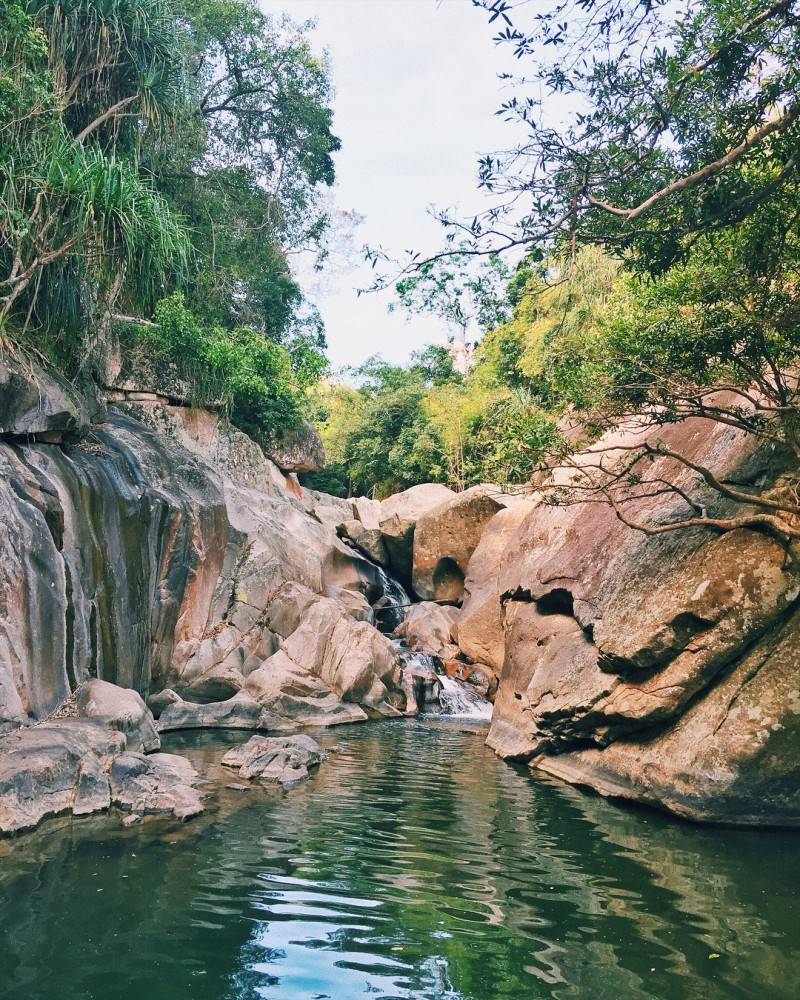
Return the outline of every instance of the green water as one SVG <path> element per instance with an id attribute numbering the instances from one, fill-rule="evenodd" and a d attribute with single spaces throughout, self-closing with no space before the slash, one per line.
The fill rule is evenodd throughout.
<path id="1" fill-rule="evenodd" d="M 18 1000 L 256 1000 L 380 998 L 592 998 L 797 998 L 800 990 L 800 834 L 697 828 L 645 811 L 625 809 L 502 763 L 483 746 L 482 735 L 445 723 L 399 721 L 336 729 L 320 740 L 339 749 L 308 783 L 294 791 L 225 789 L 236 778 L 217 765 L 232 737 L 196 733 L 173 738 L 164 749 L 184 752 L 219 786 L 210 812 L 183 827 L 159 819 L 124 831 L 117 817 L 54 820 L 22 839 L 0 842 L 0 997 Z"/>

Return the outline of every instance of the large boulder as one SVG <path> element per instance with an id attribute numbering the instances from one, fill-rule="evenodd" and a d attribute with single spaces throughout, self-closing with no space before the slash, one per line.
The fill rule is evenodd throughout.
<path id="1" fill-rule="evenodd" d="M 0 834 L 9 834 L 32 828 L 47 817 L 66 812 L 81 815 L 108 808 L 111 801 L 109 781 L 106 772 L 109 762 L 125 750 L 125 738 L 122 733 L 100 726 L 89 720 L 65 719 L 18 730 L 0 738 Z"/>
<path id="2" fill-rule="evenodd" d="M 471 661 L 486 664 L 499 679 L 505 656 L 505 636 L 499 579 L 505 558 L 514 559 L 515 553 L 513 542 L 516 531 L 538 501 L 528 496 L 497 512 L 487 525 L 469 561 L 465 578 L 463 601 L 458 623 L 458 644 L 463 654 Z"/>
<path id="3" fill-rule="evenodd" d="M 93 679 L 82 683 L 74 694 L 78 717 L 90 719 L 107 728 L 118 731 L 124 735 L 127 749 L 136 752 L 148 752 L 160 749 L 160 739 L 156 730 L 152 713 L 136 691 L 123 688 L 99 679 Z"/>
<path id="4" fill-rule="evenodd" d="M 428 602 L 420 602 L 407 609 L 403 623 L 395 630 L 394 635 L 405 640 L 410 649 L 443 659 L 454 652 L 456 638 L 460 621 L 460 608 Z"/>
<path id="5" fill-rule="evenodd" d="M 788 620 L 770 629 L 704 697 L 692 703 L 675 724 L 646 737 L 629 736 L 603 749 L 594 748 L 535 758 L 532 765 L 572 783 L 586 785 L 607 796 L 631 799 L 698 821 L 739 825 L 779 825 L 800 826 L 800 768 L 797 749 L 800 742 L 800 613 L 795 611 Z"/>
<path id="6" fill-rule="evenodd" d="M 397 716 L 404 707 L 400 663 L 391 642 L 367 622 L 355 620 L 344 606 L 332 599 L 319 596 L 298 584 L 289 584 L 275 595 L 266 614 L 265 625 L 282 637 L 281 648 L 246 677 L 246 693 L 265 708 L 280 717 L 304 724 L 329 724 L 362 720 L 371 716 Z"/>
<path id="7" fill-rule="evenodd" d="M 392 495 L 381 503 L 380 519 L 379 523 L 392 573 L 406 586 L 411 584 L 413 561 L 413 549 L 415 528 L 419 518 L 429 510 L 455 497 L 455 492 L 440 484 L 424 483 L 410 488 L 398 494 Z"/>
<path id="8" fill-rule="evenodd" d="M 607 791 L 652 802 L 701 819 L 724 815 L 729 822 L 795 822 L 800 784 L 781 754 L 760 753 L 769 740 L 760 720 L 769 718 L 759 686 L 745 683 L 741 671 L 754 644 L 762 643 L 791 616 L 800 588 L 798 569 L 779 541 L 746 527 L 721 535 L 702 528 L 651 535 L 631 529 L 603 504 L 561 506 L 542 505 L 530 511 L 507 543 L 497 585 L 504 613 L 505 659 L 488 741 L 502 756 L 535 760 L 536 766 Z M 751 483 L 767 481 L 782 458 L 770 450 L 757 450 L 745 435 L 712 421 L 692 420 L 660 431 L 666 445 L 691 461 L 709 467 L 720 480 Z M 700 492 L 690 469 L 662 454 L 645 467 L 648 479 L 675 483 L 683 492 L 693 492 L 711 516 L 723 517 L 733 509 L 730 502 L 709 490 Z M 641 499 L 628 509 L 628 517 L 647 526 L 687 516 L 681 493 L 641 490 Z M 781 732 L 781 747 L 797 730 L 797 706 L 787 699 L 770 703 L 769 733 Z M 700 738 L 717 744 L 711 720 L 729 729 L 729 748 L 707 752 L 691 742 Z M 730 722 L 718 691 L 727 690 L 738 704 Z M 773 780 L 776 793 L 769 801 L 758 801 Z M 626 438 L 615 435 L 604 446 L 626 446 Z M 713 757 L 716 769 L 704 770 Z"/>
<path id="9" fill-rule="evenodd" d="M 316 429 L 308 421 L 302 421 L 298 426 L 281 434 L 263 438 L 261 443 L 267 456 L 284 472 L 320 472 L 325 466 L 325 454 L 322 440 Z"/>
<path id="10" fill-rule="evenodd" d="M 511 499 L 495 486 L 483 484 L 471 488 L 422 513 L 417 520 L 413 543 L 412 587 L 421 600 L 438 600 L 461 601 L 464 591 L 464 581 L 470 559 L 478 544 L 485 529 L 497 512 L 506 507 Z"/>

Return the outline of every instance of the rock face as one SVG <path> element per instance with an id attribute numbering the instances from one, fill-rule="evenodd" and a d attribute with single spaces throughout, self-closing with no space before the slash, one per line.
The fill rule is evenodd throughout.
<path id="1" fill-rule="evenodd" d="M 508 505 L 508 500 L 497 487 L 489 485 L 477 485 L 422 513 L 417 519 L 413 542 L 413 561 L 412 584 L 415 593 L 423 600 L 461 601 L 464 591 L 464 581 L 470 559 L 478 544 L 485 529 L 496 513 Z"/>
<path id="2" fill-rule="evenodd" d="M 39 368 L 3 353 L 0 357 L 0 434 L 16 437 L 31 437 L 80 433 L 87 425 L 95 408 L 81 397 L 68 382 L 54 373 L 46 373 Z"/>
<path id="3" fill-rule="evenodd" d="M 651 536 L 629 529 L 605 506 L 533 508 L 506 542 L 497 583 L 504 611 L 505 659 L 488 743 L 504 756 L 530 760 L 541 769 L 600 790 L 664 806 L 691 818 L 743 823 L 800 823 L 800 778 L 791 746 L 796 744 L 800 703 L 787 692 L 798 689 L 798 658 L 790 653 L 796 636 L 795 613 L 800 587 L 797 565 L 777 540 L 745 528 L 721 536 L 700 528 Z M 668 447 L 712 469 L 720 480 L 744 483 L 763 481 L 775 467 L 776 455 L 756 451 L 742 434 L 708 421 L 692 420 L 660 432 Z M 663 522 L 684 515 L 681 499 L 643 498 L 630 513 L 638 522 Z M 695 489 L 687 470 L 663 456 L 648 466 L 648 475 Z M 711 493 L 701 499 L 712 513 L 724 515 L 730 504 Z M 460 623 L 459 640 L 465 643 L 464 622 Z"/>
<path id="4" fill-rule="evenodd" d="M 265 783 L 281 784 L 285 788 L 292 788 L 308 779 L 310 767 L 318 766 L 325 758 L 320 746 L 309 736 L 301 734 L 296 736 L 272 738 L 254 736 L 245 745 L 231 749 L 222 759 L 223 765 L 239 769 L 239 776 L 244 779 L 256 778 Z"/>
<path id="5" fill-rule="evenodd" d="M 222 425 L 216 416 L 146 399 L 104 411 L 86 403 L 66 384 L 35 369 L 32 375 L 4 362 L 0 451 L 0 735 L 21 728 L 50 743 L 64 775 L 65 786 L 39 813 L 84 808 L 78 766 L 93 774 L 92 745 L 79 751 L 74 729 L 85 720 L 133 753 L 158 749 L 158 737 L 142 699 L 153 699 L 164 729 L 209 724 L 256 729 L 286 729 L 302 722 L 351 721 L 404 711 L 405 702 L 397 660 L 387 639 L 372 627 L 370 603 L 382 592 L 381 571 L 336 536 L 335 524 L 358 513 L 352 502 L 307 493 L 275 468 L 252 441 Z M 37 725 L 71 696 L 81 719 Z M 300 597 L 287 598 L 288 583 L 297 584 Z"/>
<path id="6" fill-rule="evenodd" d="M 411 584 L 415 527 L 419 518 L 428 511 L 457 496 L 451 489 L 439 484 L 420 484 L 388 498 L 381 503 L 379 526 L 385 545 L 390 568 L 393 574 L 406 586 Z"/>
<path id="7" fill-rule="evenodd" d="M 240 486 L 256 490 L 283 499 L 293 491 L 290 482 L 275 464 L 267 458 L 257 443 L 227 422 L 218 414 L 205 410 L 155 401 L 127 400 L 114 403 L 115 408 L 141 422 L 198 457 Z"/>
<path id="8" fill-rule="evenodd" d="M 499 678 L 505 657 L 505 637 L 499 580 L 506 557 L 513 561 L 516 551 L 514 540 L 517 529 L 538 502 L 528 498 L 521 498 L 516 502 L 498 512 L 486 526 L 478 544 L 469 561 L 465 580 L 463 601 L 458 624 L 458 644 L 463 654 L 473 662 L 484 664 Z"/>

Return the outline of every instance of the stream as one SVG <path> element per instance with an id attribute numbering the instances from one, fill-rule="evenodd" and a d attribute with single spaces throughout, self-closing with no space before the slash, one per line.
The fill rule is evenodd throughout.
<path id="1" fill-rule="evenodd" d="M 484 745 L 485 725 L 439 717 L 371 723 L 326 730 L 317 737 L 331 754 L 306 784 L 287 792 L 261 786 L 240 791 L 235 775 L 218 765 L 224 751 L 250 734 L 188 732 L 165 739 L 165 751 L 185 753 L 216 788 L 206 814 L 183 826 L 156 817 L 124 830 L 117 815 L 51 820 L 30 835 L 0 842 L 0 997 L 16 1000 L 352 1000 L 365 997 L 464 1000 L 697 998 L 796 997 L 800 977 L 800 858 L 794 833 L 698 828 L 648 811 L 621 807 L 499 761 Z"/>

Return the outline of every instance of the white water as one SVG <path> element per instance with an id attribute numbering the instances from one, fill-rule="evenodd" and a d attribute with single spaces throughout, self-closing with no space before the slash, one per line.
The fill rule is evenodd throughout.
<path id="1" fill-rule="evenodd" d="M 443 715 L 487 720 L 491 720 L 492 710 L 492 704 L 467 685 L 441 674 L 439 678 L 442 686 L 439 697 Z"/>

